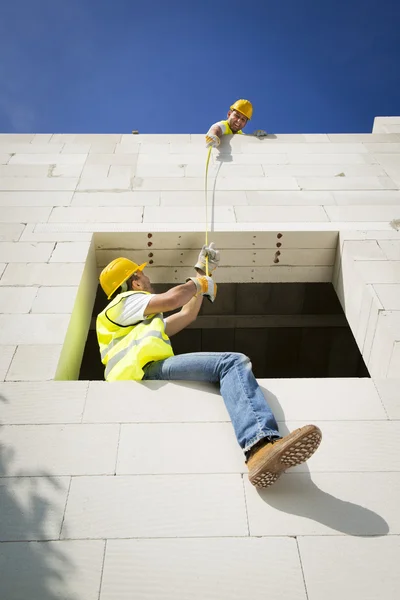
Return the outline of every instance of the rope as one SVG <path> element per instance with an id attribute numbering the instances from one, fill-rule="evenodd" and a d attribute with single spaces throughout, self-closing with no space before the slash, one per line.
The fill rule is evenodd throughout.
<path id="1" fill-rule="evenodd" d="M 206 161 L 205 176 L 205 243 L 208 247 L 208 200 L 207 196 L 208 180 L 208 170 L 211 153 L 212 148 L 210 145 L 208 152 Z M 209 276 L 208 261 L 208 257 L 206 254 L 206 275 Z"/>

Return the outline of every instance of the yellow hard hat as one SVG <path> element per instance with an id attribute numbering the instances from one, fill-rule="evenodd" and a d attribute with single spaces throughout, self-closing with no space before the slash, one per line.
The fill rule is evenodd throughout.
<path id="1" fill-rule="evenodd" d="M 114 293 L 131 275 L 137 271 L 142 271 L 148 263 L 145 263 L 138 265 L 127 258 L 119 257 L 110 262 L 102 271 L 100 275 L 100 283 L 103 290 L 106 294 L 109 300 Z"/>
<path id="2" fill-rule="evenodd" d="M 231 110 L 235 110 L 239 112 L 245 116 L 246 118 L 250 120 L 252 116 L 253 110 L 253 108 L 251 102 L 245 99 L 239 99 L 231 106 L 230 107 Z"/>

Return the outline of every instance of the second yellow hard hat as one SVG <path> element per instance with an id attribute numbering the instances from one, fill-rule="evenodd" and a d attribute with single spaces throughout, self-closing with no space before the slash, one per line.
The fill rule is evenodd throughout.
<path id="1" fill-rule="evenodd" d="M 123 257 L 119 257 L 110 262 L 102 271 L 100 275 L 100 283 L 103 290 L 106 294 L 108 299 L 110 299 L 114 292 L 132 275 L 137 271 L 142 271 L 148 263 L 145 263 L 139 265 L 128 259 Z"/>
<path id="2" fill-rule="evenodd" d="M 245 99 L 239 99 L 231 106 L 230 107 L 231 110 L 235 110 L 243 114 L 246 118 L 250 120 L 252 116 L 253 110 L 252 103 L 249 101 Z"/>

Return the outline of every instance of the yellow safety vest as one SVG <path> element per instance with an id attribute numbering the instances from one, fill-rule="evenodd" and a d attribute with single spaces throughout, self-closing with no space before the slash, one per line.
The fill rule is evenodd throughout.
<path id="1" fill-rule="evenodd" d="M 169 338 L 165 333 L 164 321 L 161 313 L 149 315 L 142 321 L 132 326 L 122 326 L 118 324 L 118 319 L 122 309 L 121 300 L 135 293 L 149 293 L 147 292 L 132 292 L 119 293 L 97 317 L 96 329 L 102 363 L 106 366 L 105 371 L 105 381 L 128 380 L 141 380 L 144 374 L 143 367 L 150 362 L 162 360 L 174 355 Z"/>
<path id="2" fill-rule="evenodd" d="M 224 121 L 220 121 L 226 125 L 226 131 L 222 134 L 225 135 L 230 135 L 228 134 L 234 135 L 234 133 L 231 129 L 227 120 L 222 120 Z M 243 134 L 243 133 L 242 129 L 235 133 L 238 134 Z"/>

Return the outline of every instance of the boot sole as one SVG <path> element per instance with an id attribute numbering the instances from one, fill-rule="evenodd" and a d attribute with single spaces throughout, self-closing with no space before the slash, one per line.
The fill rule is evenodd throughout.
<path id="1" fill-rule="evenodd" d="M 265 488 L 271 486 L 280 476 L 286 469 L 296 466 L 305 462 L 313 455 L 320 445 L 322 437 L 321 433 L 318 428 L 313 430 L 300 436 L 298 440 L 291 443 L 286 447 L 278 449 L 275 454 L 270 455 L 266 463 L 259 468 L 249 479 L 252 484 L 256 487 L 261 487 Z"/>
<path id="2" fill-rule="evenodd" d="M 255 487 L 261 487 L 265 488 L 269 487 L 275 483 L 280 476 L 283 471 L 279 473 L 266 472 L 251 478 L 250 481 Z"/>

